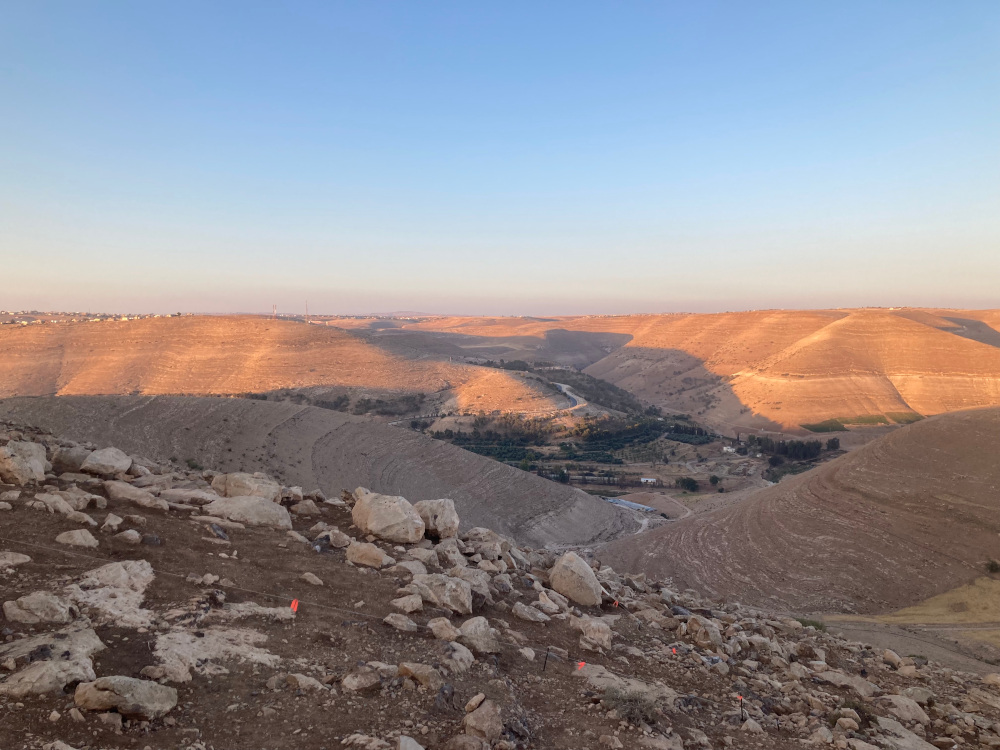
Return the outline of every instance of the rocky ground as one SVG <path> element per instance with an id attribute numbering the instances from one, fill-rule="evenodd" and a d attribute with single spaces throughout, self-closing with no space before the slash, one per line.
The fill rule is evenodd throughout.
<path id="1" fill-rule="evenodd" d="M 190 750 L 264 748 L 369 748 L 470 750 L 528 748 L 792 748 L 807 744 L 864 750 L 1000 746 L 1000 675 L 977 676 L 837 638 L 789 617 L 728 603 L 722 606 L 641 576 L 629 577 L 575 554 L 526 549 L 484 527 L 458 534 L 459 519 L 449 499 L 415 503 L 359 488 L 353 492 L 285 487 L 265 475 L 192 471 L 6 424 L 0 433 L 0 748 L 183 748 Z"/>

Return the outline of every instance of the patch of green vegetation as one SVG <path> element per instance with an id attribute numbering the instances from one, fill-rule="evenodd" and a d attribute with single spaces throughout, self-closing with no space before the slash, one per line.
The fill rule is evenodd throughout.
<path id="1" fill-rule="evenodd" d="M 884 415 L 861 415 L 850 418 L 838 418 L 842 423 L 850 425 L 887 425 L 890 423 L 888 418 Z"/>
<path id="2" fill-rule="evenodd" d="M 823 622 L 816 620 L 805 618 L 794 618 L 804 627 L 812 627 L 817 630 L 825 632 L 827 630 L 827 626 Z"/>
<path id="3" fill-rule="evenodd" d="M 841 431 L 847 431 L 847 427 L 837 419 L 828 419 L 821 422 L 809 424 L 800 424 L 801 427 L 811 432 L 818 433 Z"/>
<path id="4" fill-rule="evenodd" d="M 193 470 L 202 470 L 205 468 L 198 462 L 194 458 L 189 458 L 185 461 L 188 467 Z"/>
<path id="5" fill-rule="evenodd" d="M 816 466 L 811 462 L 783 462 L 783 463 L 775 465 L 768 469 L 763 473 L 763 477 L 769 481 L 774 482 L 779 482 L 784 476 L 802 473 Z"/>
<path id="6" fill-rule="evenodd" d="M 362 398 L 356 401 L 351 411 L 357 415 L 372 413 L 383 416 L 401 416 L 418 412 L 425 399 L 425 393 L 408 394 L 394 398 L 381 399 Z"/>
<path id="7" fill-rule="evenodd" d="M 1000 573 L 1000 562 L 990 559 L 986 564 L 986 569 L 988 573 L 995 574 Z"/>
<path id="8" fill-rule="evenodd" d="M 914 412 L 887 412 L 886 416 L 894 422 L 894 423 L 902 425 L 911 424 L 920 421 L 924 418 L 923 416 Z"/>

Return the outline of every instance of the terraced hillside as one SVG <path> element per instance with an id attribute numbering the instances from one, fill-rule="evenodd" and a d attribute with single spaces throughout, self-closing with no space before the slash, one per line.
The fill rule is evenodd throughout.
<path id="1" fill-rule="evenodd" d="M 98 394 L 176 394 L 205 395 L 271 391 L 284 388 L 322 388 L 347 390 L 363 394 L 404 393 L 438 393 L 455 409 L 536 411 L 564 406 L 562 397 L 540 391 L 535 385 L 513 374 L 486 368 L 428 360 L 415 361 L 383 351 L 337 329 L 251 316 L 188 316 L 124 321 L 0 327 L 0 396 Z"/>
<path id="2" fill-rule="evenodd" d="M 0 399 L 0 417 L 32 425 L 77 439 L 106 444 L 112 435 L 120 448 L 158 460 L 192 460 L 228 471 L 265 471 L 291 486 L 319 487 L 329 494 L 360 486 L 417 500 L 452 497 L 469 526 L 486 525 L 538 547 L 551 543 L 584 544 L 613 537 L 631 529 L 630 513 L 580 491 L 541 478 L 414 432 L 324 409 L 243 399 L 147 396 L 143 397 L 59 397 Z"/>
<path id="3" fill-rule="evenodd" d="M 883 612 L 911 605 L 971 581 L 985 573 L 988 560 L 1000 558 L 1000 409 L 983 409 L 937 416 L 902 428 L 811 471 L 761 490 L 740 503 L 700 515 L 696 514 L 633 539 L 611 544 L 601 557 L 620 569 L 641 570 L 651 575 L 671 576 L 677 585 L 699 587 L 736 600 L 806 611 Z"/>

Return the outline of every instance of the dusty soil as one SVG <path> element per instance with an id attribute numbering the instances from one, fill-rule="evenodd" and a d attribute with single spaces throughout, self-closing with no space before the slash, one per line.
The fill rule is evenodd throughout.
<path id="1" fill-rule="evenodd" d="M 1000 494 L 1000 456 L 995 440 L 1000 431 L 1000 409 L 986 409 L 942 415 L 902 428 L 815 469 L 753 493 L 740 502 L 662 526 L 636 538 L 611 543 L 602 553 L 615 567 L 671 577 L 678 586 L 709 590 L 716 596 L 802 612 L 886 612 L 917 603 L 980 577 L 989 558 L 1000 559 Z"/>
<path id="2" fill-rule="evenodd" d="M 74 439 L 116 446 L 160 461 L 176 458 L 180 464 L 189 459 L 227 471 L 266 471 L 290 486 L 318 487 L 329 494 L 361 486 L 417 500 L 447 497 L 454 499 L 467 526 L 484 525 L 538 548 L 550 543 L 589 544 L 631 532 L 635 524 L 630 513 L 573 488 L 552 482 L 404 428 L 392 427 L 326 409 L 244 399 L 150 396 L 140 397 L 56 397 L 0 400 L 0 417 L 45 428 Z"/>

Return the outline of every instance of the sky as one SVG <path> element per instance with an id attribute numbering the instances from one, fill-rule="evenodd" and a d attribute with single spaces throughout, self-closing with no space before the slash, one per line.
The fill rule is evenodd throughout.
<path id="1" fill-rule="evenodd" d="M 403 310 L 476 315 L 616 313 L 864 306 L 1000 307 L 1000 4 L 994 0 L 871 2 L 318 2 L 135 2 L 0 0 L 0 308 L 121 312 L 269 312 L 349 314 Z"/>

